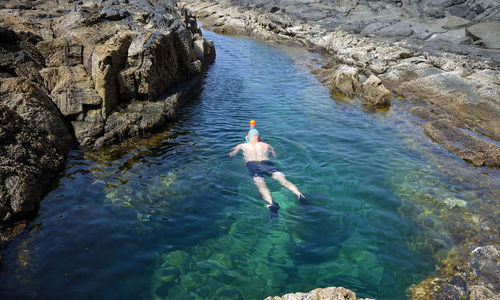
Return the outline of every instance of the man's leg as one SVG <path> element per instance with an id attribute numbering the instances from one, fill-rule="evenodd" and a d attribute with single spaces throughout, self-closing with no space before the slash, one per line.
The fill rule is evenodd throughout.
<path id="1" fill-rule="evenodd" d="M 269 190 L 266 185 L 264 178 L 259 176 L 255 176 L 257 177 L 253 177 L 254 182 L 258 189 L 263 199 L 269 203 L 268 206 L 272 204 L 272 199 L 271 194 Z"/>
<path id="2" fill-rule="evenodd" d="M 283 186 L 287 188 L 300 198 L 302 195 L 301 193 L 295 185 L 287 180 L 283 172 L 277 171 L 279 172 L 274 172 L 271 176 L 272 178 L 276 180 Z"/>

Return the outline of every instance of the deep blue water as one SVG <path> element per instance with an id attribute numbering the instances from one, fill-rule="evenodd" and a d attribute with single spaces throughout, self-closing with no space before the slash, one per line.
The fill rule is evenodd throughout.
<path id="1" fill-rule="evenodd" d="M 454 243 L 434 208 L 452 198 L 471 207 L 474 200 L 489 196 L 484 187 L 465 182 L 473 179 L 497 188 L 498 171 L 469 166 L 430 141 L 407 111 L 404 100 L 395 98 L 390 110 L 378 110 L 362 105 L 357 100 L 338 99 L 316 81 L 307 68 L 311 55 L 300 50 L 269 45 L 248 38 L 228 37 L 204 32 L 216 45 L 217 59 L 208 72 L 202 93 L 183 108 L 177 121 L 158 134 L 99 154 L 72 152 L 62 179 L 41 203 L 39 216 L 30 223 L 31 232 L 11 243 L 3 253 L 4 265 L 0 274 L 0 294 L 5 297 L 87 299 L 253 299 L 328 286 L 342 286 L 354 290 L 358 296 L 385 299 L 405 299 L 405 288 L 433 273 L 435 263 L 432 251 L 449 249 Z M 278 218 L 272 218 L 248 175 L 241 154 L 231 159 L 227 154 L 233 146 L 244 141 L 249 119 L 255 119 L 263 140 L 273 145 L 279 156 L 274 162 L 309 199 L 311 206 L 300 206 L 295 196 L 270 178 L 265 179 L 274 199 L 281 205 Z M 418 218 L 432 219 L 432 231 Z M 434 240 L 431 252 L 424 240 Z"/>

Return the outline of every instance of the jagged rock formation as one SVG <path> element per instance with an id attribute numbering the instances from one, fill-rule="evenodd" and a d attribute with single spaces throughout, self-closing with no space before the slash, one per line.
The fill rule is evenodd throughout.
<path id="1" fill-rule="evenodd" d="M 466 129 L 494 140 L 500 140 L 500 55 L 496 45 L 500 40 L 496 29 L 500 16 L 500 1 L 494 1 L 384 1 L 311 1 L 305 0 L 283 1 L 210 0 L 204 1 L 191 0 L 179 2 L 203 19 L 205 25 L 217 32 L 233 34 L 244 34 L 270 41 L 298 44 L 327 54 L 329 61 L 313 72 L 324 84 L 337 91 L 350 97 L 358 97 L 371 104 L 385 106 L 390 105 L 391 94 L 404 96 L 408 100 L 424 100 L 428 105 L 443 109 L 448 119 L 455 118 L 454 127 Z M 497 153 L 500 147 L 490 142 L 488 147 L 496 148 L 487 159 L 473 161 L 481 165 L 499 166 Z M 448 150 L 466 159 L 456 148 L 446 146 Z M 476 141 L 471 133 L 465 133 L 470 141 Z M 474 146 L 465 150 L 473 153 L 478 146 Z M 452 142 L 445 137 L 436 141 Z"/>
<path id="2" fill-rule="evenodd" d="M 28 32 L 16 33 L 3 27 L 0 31 L 0 178 L 0 223 L 27 217 L 36 212 L 36 208 L 50 182 L 64 166 L 64 158 L 73 142 L 73 137 L 64 119 L 44 88 L 40 85 L 41 79 L 38 70 L 43 63 L 43 58 L 36 52 L 35 44 L 38 38 Z"/>
<path id="3" fill-rule="evenodd" d="M 136 1 L 47 1 L 14 0 L 0 2 L 0 223 L 20 220 L 32 215 L 51 182 L 64 166 L 64 158 L 74 144 L 94 148 L 116 143 L 126 138 L 158 129 L 174 117 L 179 107 L 191 96 L 200 90 L 205 70 L 215 58 L 214 44 L 204 39 L 194 17 L 183 10 L 178 10 L 174 2 L 169 0 L 157 1 L 140 0 Z"/>
<path id="4" fill-rule="evenodd" d="M 34 51 L 40 59 L 37 82 L 45 87 L 50 97 L 63 115 L 71 124 L 78 143 L 84 146 L 105 145 L 135 134 L 133 130 L 112 134 L 106 124 L 111 115 L 126 111 L 126 104 L 142 101 L 154 101 L 173 102 L 166 98 L 185 89 L 173 90 L 182 84 L 192 91 L 196 91 L 196 85 L 200 86 L 202 73 L 213 60 L 215 54 L 213 44 L 205 41 L 191 16 L 184 14 L 184 23 L 176 11 L 175 6 L 170 0 L 151 3 L 147 1 L 112 1 L 96 2 L 92 1 L 59 3 L 50 1 L 26 3 L 32 10 L 8 8 L 16 7 L 14 3 L 4 3 L 4 14 L 10 14 L 3 18 L 2 26 L 21 31 L 29 31 L 37 40 Z M 177 103 L 171 112 L 158 119 L 154 126 L 159 126 L 174 114 Z M 137 133 L 149 130 L 149 126 L 143 126 Z"/>
<path id="5" fill-rule="evenodd" d="M 265 300 L 307 300 L 311 299 L 318 300 L 354 300 L 358 299 L 353 291 L 346 289 L 342 287 L 328 287 L 326 288 L 318 288 L 311 291 L 307 293 L 294 293 L 286 294 L 282 296 L 267 297 Z M 359 298 L 359 300 L 371 300 L 368 298 Z"/>

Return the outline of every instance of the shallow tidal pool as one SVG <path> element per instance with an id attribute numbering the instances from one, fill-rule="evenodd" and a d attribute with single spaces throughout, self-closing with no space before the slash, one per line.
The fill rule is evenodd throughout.
<path id="1" fill-rule="evenodd" d="M 60 181 L 41 203 L 39 214 L 30 224 L 30 231 L 3 250 L 3 266 L 0 272 L 0 298 L 82 299 L 256 299 L 292 292 L 306 292 L 318 287 L 343 286 L 356 292 L 357 296 L 381 299 L 404 299 L 406 288 L 435 272 L 436 253 L 445 252 L 458 241 L 447 225 L 449 215 L 482 211 L 479 203 L 491 202 L 500 189 L 498 170 L 470 166 L 427 138 L 417 119 L 409 115 L 405 100 L 395 98 L 389 110 L 377 110 L 354 100 L 339 99 L 316 81 L 306 64 L 314 57 L 301 50 L 270 45 L 246 38 L 221 36 L 207 31 L 204 36 L 215 41 L 218 57 L 208 71 L 202 93 L 182 109 L 177 120 L 160 133 L 97 153 L 72 152 Z M 244 141 L 250 119 L 255 119 L 263 141 L 272 144 L 279 156 L 274 162 L 307 197 L 311 205 L 301 206 L 294 195 L 270 178 L 265 179 L 274 199 L 280 204 L 279 217 L 272 218 L 247 172 L 241 154 L 233 158 L 228 156 L 231 147 Z"/>

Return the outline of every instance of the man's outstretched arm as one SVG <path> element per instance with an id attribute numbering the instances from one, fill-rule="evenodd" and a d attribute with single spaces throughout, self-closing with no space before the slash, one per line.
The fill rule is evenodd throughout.
<path id="1" fill-rule="evenodd" d="M 238 144 L 240 145 L 235 146 L 229 154 L 229 156 L 233 157 L 234 156 L 241 150 L 242 146 L 242 144 Z"/>

